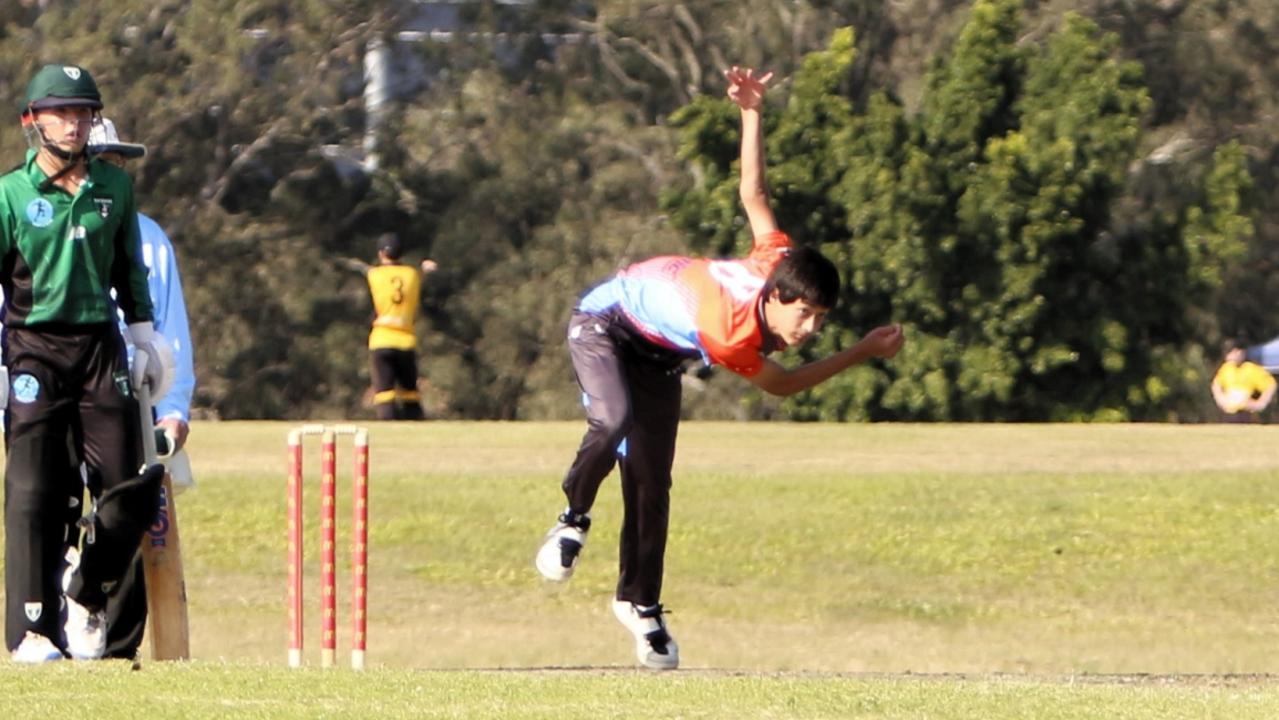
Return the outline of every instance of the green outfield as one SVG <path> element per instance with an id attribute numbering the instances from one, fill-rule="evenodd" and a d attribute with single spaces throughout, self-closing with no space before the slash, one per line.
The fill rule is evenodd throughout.
<path id="1" fill-rule="evenodd" d="M 533 550 L 563 504 L 557 484 L 583 430 L 581 423 L 439 423 L 372 426 L 369 671 L 285 670 L 285 423 L 196 423 L 190 445 L 199 487 L 178 497 L 196 662 L 180 665 L 144 662 L 139 673 L 120 663 L 21 668 L 0 662 L 0 707 L 24 717 L 33 708 L 99 717 L 505 717 L 1228 718 L 1279 717 L 1279 428 L 1133 425 L 859 425 L 687 423 L 680 431 L 664 599 L 684 668 L 662 676 L 634 671 L 631 640 L 609 612 L 620 505 L 615 478 L 605 483 L 579 573 L 566 587 L 545 584 L 532 567 Z M 318 665 L 318 451 L 308 451 L 308 665 Z M 348 499 L 339 503 L 339 656 L 349 648 Z M 349 480 L 350 453 L 339 450 L 340 494 Z"/>

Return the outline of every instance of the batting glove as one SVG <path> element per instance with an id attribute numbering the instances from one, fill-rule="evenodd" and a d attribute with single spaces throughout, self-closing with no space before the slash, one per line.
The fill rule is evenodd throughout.
<path id="1" fill-rule="evenodd" d="M 148 385 L 151 397 L 157 400 L 163 397 L 168 391 L 172 384 L 176 374 L 176 362 L 173 351 L 168 341 L 160 334 L 155 331 L 152 322 L 139 322 L 128 325 L 128 340 L 135 347 L 134 365 L 132 372 L 132 381 L 136 386 L 144 382 Z"/>

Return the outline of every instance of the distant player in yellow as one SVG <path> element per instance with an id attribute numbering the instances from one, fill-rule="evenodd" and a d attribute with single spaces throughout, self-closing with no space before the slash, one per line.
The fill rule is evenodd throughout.
<path id="1" fill-rule="evenodd" d="M 371 370 L 377 416 L 380 420 L 422 420 L 424 415 L 417 386 L 418 377 L 416 354 L 417 341 L 414 328 L 420 305 L 422 277 L 436 270 L 437 264 L 432 260 L 423 260 L 419 267 L 400 263 L 401 243 L 396 234 L 385 234 L 379 238 L 378 264 L 367 268 L 367 278 L 374 309 L 374 317 L 368 343 L 371 357 Z"/>
<path id="2" fill-rule="evenodd" d="M 1211 387 L 1215 402 L 1224 414 L 1224 421 L 1250 423 L 1259 422 L 1259 413 L 1266 408 L 1275 395 L 1277 383 L 1275 378 L 1262 366 L 1246 361 L 1246 350 L 1234 340 L 1226 342 L 1224 348 L 1224 361 L 1214 377 Z"/>

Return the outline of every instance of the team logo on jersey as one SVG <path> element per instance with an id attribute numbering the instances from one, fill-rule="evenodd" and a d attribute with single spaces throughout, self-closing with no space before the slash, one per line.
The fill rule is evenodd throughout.
<path id="1" fill-rule="evenodd" d="M 42 602 L 26 602 L 24 605 L 24 612 L 29 621 L 34 622 L 38 621 L 42 614 L 43 606 Z"/>
<path id="2" fill-rule="evenodd" d="M 104 219 L 109 218 L 113 204 L 113 198 L 98 198 L 94 197 L 94 202 L 97 207 L 99 216 Z"/>
<path id="3" fill-rule="evenodd" d="M 27 205 L 26 212 L 28 220 L 32 225 L 38 228 L 43 228 L 49 226 L 53 221 L 53 208 L 51 204 L 43 198 L 36 198 Z"/>
<path id="4" fill-rule="evenodd" d="M 15 401 L 25 404 L 33 403 L 39 395 L 40 387 L 39 381 L 32 375 L 24 373 L 16 376 L 13 380 L 12 385 L 12 393 Z"/>
<path id="5" fill-rule="evenodd" d="M 64 66 L 62 69 L 64 73 L 72 80 L 77 80 L 81 77 L 81 72 L 80 68 L 72 66 Z"/>

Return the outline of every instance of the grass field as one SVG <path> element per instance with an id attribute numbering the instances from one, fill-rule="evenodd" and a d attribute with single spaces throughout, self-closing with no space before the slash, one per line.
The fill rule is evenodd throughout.
<path id="1" fill-rule="evenodd" d="M 580 423 L 439 423 L 372 426 L 370 671 L 285 670 L 284 423 L 196 423 L 190 446 L 199 486 L 178 499 L 197 661 L 185 664 L 68 664 L 32 669 L 0 664 L 0 708 L 28 717 L 33 709 L 98 717 L 456 717 L 1279 718 L 1279 430 L 1263 427 L 1119 425 L 855 425 L 686 423 L 680 433 L 664 599 L 684 668 L 662 676 L 634 671 L 631 641 L 609 613 L 620 506 L 615 478 L 605 484 L 581 568 L 568 586 L 543 584 L 531 566 L 532 553 L 563 502 L 557 484 L 583 430 Z M 308 663 L 318 660 L 317 521 L 308 525 Z M 339 652 L 349 646 L 345 566 L 339 577 Z M 315 518 L 317 452 L 308 453 L 310 518 Z M 339 553 L 346 551 L 346 501 L 339 506 Z M 344 490 L 350 455 L 339 451 Z"/>

